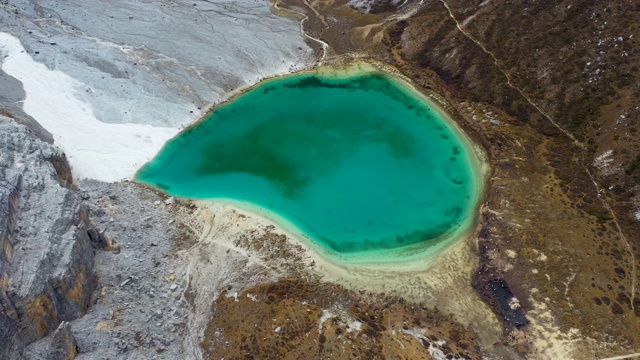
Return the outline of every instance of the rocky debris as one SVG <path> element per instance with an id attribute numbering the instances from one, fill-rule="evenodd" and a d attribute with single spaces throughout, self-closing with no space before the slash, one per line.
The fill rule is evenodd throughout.
<path id="1" fill-rule="evenodd" d="M 71 332 L 69 324 L 66 322 L 62 322 L 53 334 L 50 346 L 51 352 L 49 356 L 49 360 L 63 360 L 74 359 L 78 353 L 76 340 Z"/>
<path id="2" fill-rule="evenodd" d="M 167 197 L 157 191 L 133 182 L 106 183 L 84 179 L 77 184 L 84 194 L 84 204 L 90 209 L 91 219 L 96 228 L 96 232 L 89 232 L 95 246 L 109 250 L 109 244 L 117 244 L 119 251 L 97 251 L 95 255 L 95 270 L 98 281 L 90 307 L 84 316 L 70 323 L 78 345 L 80 359 L 177 359 L 188 358 L 182 346 L 182 340 L 185 336 L 186 320 L 190 311 L 186 297 L 185 262 L 175 256 L 174 240 L 178 234 L 176 228 L 177 222 L 170 224 L 178 201 L 174 201 L 171 206 L 166 205 Z"/>
<path id="3" fill-rule="evenodd" d="M 175 217 L 173 212 L 181 205 L 175 199 L 171 206 L 164 205 L 165 196 L 151 189 L 132 182 L 125 182 L 109 184 L 85 180 L 78 184 L 81 189 L 79 193 L 95 227 L 88 229 L 87 234 L 89 248 L 110 250 L 111 245 L 120 251 L 95 251 L 94 268 L 96 283 L 87 311 L 82 317 L 70 321 L 57 331 L 27 346 L 20 355 L 25 359 L 46 359 L 57 353 L 55 359 L 73 358 L 75 349 L 78 359 L 172 359 L 193 358 L 184 351 L 182 341 L 186 336 L 187 320 L 191 311 L 184 293 L 187 289 L 185 271 L 186 261 L 176 258 L 176 237 L 185 235 L 176 230 L 177 220 L 172 226 L 168 220 Z M 157 201 L 163 206 L 155 206 Z"/>
<path id="4" fill-rule="evenodd" d="M 63 153 L 55 147 L 39 139 L 24 126 L 20 125 L 5 117 L 0 117 L 0 249 L 0 344 L 0 358 L 16 357 L 26 345 L 45 336 L 57 328 L 61 321 L 69 321 L 83 315 L 89 305 L 90 297 L 95 282 L 93 270 L 94 264 L 93 247 L 87 231 L 91 229 L 86 206 L 81 203 L 79 195 L 69 185 L 72 180 Z"/>
<path id="5" fill-rule="evenodd" d="M 17 216 L 18 200 L 18 189 L 22 176 L 18 173 L 10 169 L 4 169 L 0 173 L 0 244 L 2 245 L 0 251 L 0 286 L 5 293 L 8 282 L 8 270 L 9 260 L 13 252 L 14 229 Z"/>
<path id="6" fill-rule="evenodd" d="M 0 174 L 0 311 L 0 325 L 0 339 L 7 339 L 12 337 L 17 331 L 17 322 L 13 320 L 17 317 L 16 308 L 7 296 L 7 287 L 9 283 L 9 261 L 13 253 L 14 233 L 14 229 L 17 215 L 18 197 L 18 187 L 21 179 L 21 175 L 9 169 L 4 169 Z"/>
<path id="7" fill-rule="evenodd" d="M 59 360 L 68 360 L 75 359 L 78 354 L 78 349 L 76 339 L 72 332 L 70 324 L 64 320 L 53 333 L 46 337 L 29 345 L 22 353 L 21 359 L 36 359 Z"/>
<path id="8" fill-rule="evenodd" d="M 0 89 L 3 89 L 0 93 L 0 114 L 11 118 L 18 123 L 27 126 L 32 133 L 42 140 L 53 144 L 53 136 L 31 117 L 23 112 L 22 105 L 26 95 L 24 89 L 20 81 L 10 76 L 0 69 Z"/>
<path id="9" fill-rule="evenodd" d="M 95 228 L 88 229 L 88 235 L 93 244 L 94 248 L 104 250 L 110 251 L 114 253 L 120 253 L 120 247 L 111 237 L 107 236 L 105 231 L 99 231 Z"/>

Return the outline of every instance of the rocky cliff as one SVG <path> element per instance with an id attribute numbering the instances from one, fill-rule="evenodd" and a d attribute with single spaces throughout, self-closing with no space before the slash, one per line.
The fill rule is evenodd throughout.
<path id="1" fill-rule="evenodd" d="M 0 117 L 0 328 L 0 343 L 7 345 L 0 347 L 0 358 L 17 357 L 26 344 L 39 339 L 57 329 L 61 322 L 75 319 L 84 314 L 89 305 L 91 293 L 94 287 L 94 251 L 89 231 L 95 232 L 89 221 L 87 207 L 83 206 L 80 194 L 73 188 L 71 176 L 64 154 L 57 148 L 37 137 L 24 126 L 20 125 L 5 117 Z M 57 358 L 66 358 L 65 354 L 58 354 Z"/>

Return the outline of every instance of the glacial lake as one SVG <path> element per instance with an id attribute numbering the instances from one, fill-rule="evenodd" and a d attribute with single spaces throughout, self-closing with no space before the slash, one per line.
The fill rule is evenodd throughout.
<path id="1" fill-rule="evenodd" d="M 306 73 L 272 79 L 261 83 L 213 110 L 207 118 L 189 128 L 167 143 L 157 156 L 138 172 L 136 180 L 159 188 L 171 195 L 189 198 L 227 200 L 240 207 L 257 211 L 332 253 L 348 255 L 435 244 L 450 238 L 468 226 L 477 210 L 480 179 L 469 143 L 451 121 L 420 94 L 392 76 L 376 71 L 325 75 Z"/>

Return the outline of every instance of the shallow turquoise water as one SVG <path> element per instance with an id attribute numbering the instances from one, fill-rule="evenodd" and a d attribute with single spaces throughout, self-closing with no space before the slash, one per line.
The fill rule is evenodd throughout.
<path id="1" fill-rule="evenodd" d="M 360 253 L 401 247 L 424 242 L 433 242 L 458 229 L 472 214 L 478 197 L 477 176 L 471 158 L 471 151 L 459 135 L 438 112 L 400 83 L 382 73 L 367 73 L 362 75 L 337 78 L 307 74 L 275 79 L 259 85 L 214 111 L 209 118 L 172 139 L 157 156 L 138 172 L 137 180 L 156 186 L 173 195 L 201 199 L 229 199 L 258 206 L 281 217 L 318 243 L 338 253 Z"/>

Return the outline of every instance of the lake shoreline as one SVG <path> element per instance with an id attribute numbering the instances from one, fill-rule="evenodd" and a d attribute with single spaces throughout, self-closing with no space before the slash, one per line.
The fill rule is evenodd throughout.
<path id="1" fill-rule="evenodd" d="M 453 118 L 449 116 L 440 100 L 421 91 L 409 79 L 388 66 L 375 62 L 361 60 L 342 64 L 330 64 L 264 80 L 231 96 L 224 102 L 209 109 L 204 117 L 183 130 L 185 132 L 196 127 L 209 118 L 213 112 L 231 102 L 248 91 L 272 81 L 292 76 L 307 74 L 329 77 L 355 76 L 378 72 L 388 76 L 408 91 L 418 97 L 438 113 L 439 117 L 443 119 L 466 145 L 470 153 L 469 157 L 477 177 L 475 183 L 475 204 L 469 208 L 470 213 L 458 227 L 447 233 L 429 241 L 399 247 L 382 249 L 373 251 L 353 252 L 342 254 L 330 249 L 303 232 L 289 220 L 276 212 L 248 202 L 222 198 L 210 199 L 194 199 L 194 201 L 206 203 L 221 203 L 235 207 L 238 211 L 264 218 L 271 222 L 296 243 L 304 247 L 310 253 L 317 254 L 317 261 L 329 263 L 339 267 L 355 267 L 370 268 L 383 264 L 390 268 L 405 271 L 419 271 L 424 265 L 444 251 L 460 241 L 470 241 L 477 229 L 480 204 L 485 195 L 489 169 L 487 158 L 480 145 L 473 141 Z"/>

